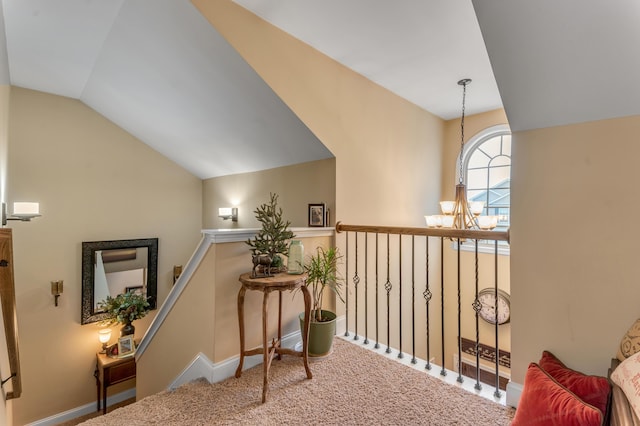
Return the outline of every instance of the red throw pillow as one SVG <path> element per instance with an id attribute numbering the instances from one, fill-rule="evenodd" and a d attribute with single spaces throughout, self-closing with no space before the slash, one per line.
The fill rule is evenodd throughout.
<path id="1" fill-rule="evenodd" d="M 511 426 L 533 425 L 540 426 L 601 426 L 603 421 L 603 413 L 597 408 L 584 402 L 574 394 L 557 382 L 536 363 L 531 363 L 525 376 L 523 389 L 513 422 Z"/>
<path id="2" fill-rule="evenodd" d="M 539 366 L 555 379 L 559 383 L 575 394 L 585 402 L 594 406 L 599 409 L 602 413 L 606 412 L 608 398 L 611 390 L 609 382 L 605 377 L 586 375 L 582 373 L 571 369 L 567 367 L 556 357 L 548 351 L 543 351 L 542 357 L 539 362 Z"/>

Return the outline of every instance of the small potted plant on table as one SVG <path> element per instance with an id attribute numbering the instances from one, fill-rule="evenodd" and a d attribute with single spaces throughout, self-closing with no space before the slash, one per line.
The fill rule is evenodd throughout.
<path id="1" fill-rule="evenodd" d="M 306 282 L 312 298 L 312 308 L 310 318 L 310 327 L 308 343 L 308 355 L 317 357 L 329 354 L 331 350 L 336 328 L 336 313 L 322 309 L 324 292 L 328 289 L 335 293 L 341 301 L 343 301 L 341 293 L 342 279 L 338 273 L 338 265 L 342 257 L 337 247 L 324 248 L 318 247 L 315 254 L 311 255 L 304 267 L 308 276 Z M 303 331 L 304 323 L 304 312 L 300 316 L 300 327 Z"/>
<path id="2" fill-rule="evenodd" d="M 145 296 L 130 291 L 125 293 L 120 294 L 115 297 L 108 296 L 105 300 L 98 302 L 98 309 L 105 311 L 109 314 L 109 318 L 105 320 L 105 324 L 112 324 L 119 323 L 123 324 L 121 331 L 121 336 L 130 335 L 134 335 L 135 328 L 132 324 L 133 321 L 144 317 L 148 313 L 150 306 Z"/>

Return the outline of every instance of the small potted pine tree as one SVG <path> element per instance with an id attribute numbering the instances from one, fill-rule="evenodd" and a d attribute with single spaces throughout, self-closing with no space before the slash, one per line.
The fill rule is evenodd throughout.
<path id="1" fill-rule="evenodd" d="M 268 256 L 271 262 L 268 269 L 274 269 L 278 271 L 282 269 L 284 264 L 282 256 L 287 256 L 289 248 L 289 240 L 295 237 L 294 233 L 288 229 L 292 222 L 283 219 L 283 210 L 277 205 L 278 195 L 271 192 L 269 202 L 261 204 L 254 212 L 255 216 L 262 226 L 259 232 L 253 238 L 246 241 L 254 257 L 254 271 L 259 256 Z"/>
<path id="2" fill-rule="evenodd" d="M 324 356 L 330 353 L 336 329 L 336 313 L 323 309 L 323 301 L 325 290 L 330 290 L 342 301 L 341 289 L 343 281 L 338 272 L 338 266 L 342 257 L 337 247 L 330 247 L 326 249 L 322 247 L 317 247 L 316 252 L 309 257 L 304 266 L 305 271 L 308 275 L 306 283 L 311 295 L 312 303 L 308 344 L 308 356 Z M 304 313 L 300 313 L 300 327 L 303 331 L 304 323 Z"/>

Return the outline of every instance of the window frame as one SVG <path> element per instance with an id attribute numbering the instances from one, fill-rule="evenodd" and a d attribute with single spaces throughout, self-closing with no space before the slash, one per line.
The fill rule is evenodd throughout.
<path id="1" fill-rule="evenodd" d="M 460 164 L 460 156 L 462 156 L 462 163 L 463 181 L 467 186 L 467 170 L 471 155 L 479 146 L 488 140 L 498 136 L 512 135 L 509 125 L 501 124 L 488 127 L 475 134 L 465 144 L 463 150 L 456 158 L 456 164 Z M 480 241 L 478 245 L 478 251 L 481 253 L 495 253 L 495 244 Z M 510 244 L 499 243 L 498 250 L 498 254 L 510 256 Z M 475 244 L 468 242 L 463 242 L 459 248 L 463 251 L 475 251 Z M 460 169 L 456 166 L 456 182 L 460 182 Z M 454 249 L 457 249 L 457 242 L 453 242 Z M 511 187 L 508 192 L 511 193 Z M 509 157 L 511 160 L 511 153 Z"/>

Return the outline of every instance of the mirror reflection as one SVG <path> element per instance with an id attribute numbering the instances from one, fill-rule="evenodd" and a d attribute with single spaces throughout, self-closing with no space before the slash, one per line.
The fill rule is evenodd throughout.
<path id="1" fill-rule="evenodd" d="M 104 320 L 108 315 L 97 307 L 98 302 L 105 300 L 108 296 L 115 297 L 120 294 L 132 291 L 147 296 L 152 309 L 156 309 L 157 285 L 157 262 L 158 242 L 157 238 L 146 239 L 88 242 L 82 242 L 82 276 L 83 280 L 82 315 L 81 323 L 84 324 Z"/>
<path id="2" fill-rule="evenodd" d="M 148 258 L 148 250 L 145 246 L 127 249 L 99 250 L 94 251 L 94 312 L 100 312 L 97 306 L 98 302 L 105 300 L 108 296 L 113 297 L 130 291 L 147 296 L 147 290 L 146 285 Z"/>

